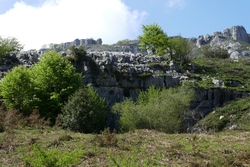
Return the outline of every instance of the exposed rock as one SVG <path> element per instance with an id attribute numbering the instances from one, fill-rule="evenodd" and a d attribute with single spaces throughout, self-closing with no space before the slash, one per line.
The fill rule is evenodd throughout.
<path id="1" fill-rule="evenodd" d="M 211 35 L 207 35 L 204 37 L 203 35 L 199 36 L 197 40 L 196 41 L 196 45 L 199 49 L 200 48 L 204 45 L 208 44 L 213 47 L 219 47 L 225 49 L 227 49 L 229 54 L 230 54 L 230 58 L 234 59 L 238 59 L 245 56 L 250 56 L 250 51 L 249 47 L 243 46 L 239 41 L 250 43 L 250 35 L 248 34 L 243 26 L 233 26 L 232 28 L 226 29 L 221 32 L 215 32 Z"/>
<path id="2" fill-rule="evenodd" d="M 231 35 L 233 40 L 237 40 L 246 42 L 250 42 L 249 41 L 248 35 L 244 27 L 242 26 L 234 26 L 230 29 L 230 33 Z"/>
<path id="3" fill-rule="evenodd" d="M 225 86 L 223 81 L 221 80 L 220 80 L 213 78 L 212 80 L 212 84 L 213 82 L 216 86 L 220 87 L 224 87 Z"/>

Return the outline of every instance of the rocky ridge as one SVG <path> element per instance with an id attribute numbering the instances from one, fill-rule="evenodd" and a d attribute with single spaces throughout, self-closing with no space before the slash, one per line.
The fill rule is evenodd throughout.
<path id="1" fill-rule="evenodd" d="M 247 56 L 250 56 L 250 34 L 247 33 L 246 29 L 242 26 L 234 26 L 226 29 L 221 32 L 214 32 L 214 33 L 210 35 L 208 34 L 204 36 L 204 35 L 199 36 L 198 38 L 193 40 L 198 48 L 200 48 L 204 45 L 209 45 L 212 47 L 219 47 L 228 50 L 229 55 L 230 53 L 230 58 L 235 59 L 243 58 Z"/>

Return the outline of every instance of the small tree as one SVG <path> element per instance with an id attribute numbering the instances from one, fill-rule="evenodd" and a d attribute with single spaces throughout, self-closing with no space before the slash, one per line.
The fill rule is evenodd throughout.
<path id="1" fill-rule="evenodd" d="M 188 59 L 188 54 L 189 54 L 191 50 L 188 42 L 183 38 L 179 36 L 180 37 L 172 38 L 170 41 L 170 45 L 169 45 L 171 49 L 169 49 L 169 52 L 171 56 L 171 60 L 173 59 L 175 61 L 182 64 L 186 62 Z"/>
<path id="2" fill-rule="evenodd" d="M 0 84 L 1 91 L 1 95 L 3 98 L 4 102 L 7 106 L 9 109 L 14 108 L 21 111 L 25 114 L 29 114 L 31 110 L 31 105 L 34 91 L 34 87 L 32 82 L 31 79 L 31 75 L 32 75 L 30 70 L 23 66 L 18 66 L 14 68 L 13 67 L 12 71 L 8 72 L 5 76 L 1 81 L 1 86 Z"/>
<path id="3" fill-rule="evenodd" d="M 148 25 L 144 25 L 142 26 L 143 30 L 143 35 L 139 36 L 138 37 L 141 42 L 140 45 L 139 43 L 141 49 L 144 50 L 150 49 L 153 53 L 153 54 L 162 55 L 166 54 L 167 49 L 168 45 L 169 39 L 159 25 L 155 24 L 152 24 Z"/>
<path id="4" fill-rule="evenodd" d="M 76 73 L 76 69 L 74 67 L 70 62 L 66 60 L 61 58 L 60 54 L 53 51 L 49 51 L 44 54 L 41 58 L 39 62 L 32 67 L 32 80 L 34 84 L 35 88 L 36 100 L 36 104 L 39 109 L 42 116 L 45 116 L 53 119 L 60 113 L 63 103 L 67 101 L 69 96 L 75 92 L 82 84 L 81 78 L 82 78 L 80 73 Z"/>
<path id="5" fill-rule="evenodd" d="M 19 51 L 23 49 L 23 47 L 20 43 L 16 38 L 4 38 L 0 37 L 0 59 L 1 59 L 8 53 L 12 51 Z"/>
<path id="6" fill-rule="evenodd" d="M 81 88 L 77 91 L 71 96 L 70 97 L 68 101 L 63 108 L 62 119 L 63 117 L 63 123 L 65 127 L 75 131 L 86 133 L 99 132 L 105 128 L 106 122 L 106 115 L 107 115 L 105 106 L 104 99 L 100 98 L 99 97 L 98 95 L 92 87 L 87 88 L 85 87 L 86 88 Z"/>

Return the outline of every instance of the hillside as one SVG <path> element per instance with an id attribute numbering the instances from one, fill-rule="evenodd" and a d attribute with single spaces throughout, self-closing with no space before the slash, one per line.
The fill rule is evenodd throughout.
<path id="1" fill-rule="evenodd" d="M 242 26 L 234 26 L 223 31 L 195 38 L 186 38 L 192 48 L 189 55 L 189 61 L 185 64 L 179 64 L 170 60 L 167 56 L 159 56 L 151 55 L 146 51 L 142 51 L 138 46 L 139 40 L 122 40 L 112 45 L 102 44 L 102 40 L 84 39 L 77 39 L 72 42 L 51 45 L 50 47 L 60 52 L 58 60 L 66 59 L 75 71 L 82 74 L 82 82 L 86 85 L 92 85 L 100 97 L 104 98 L 107 112 L 106 128 L 100 133 L 85 134 L 67 130 L 62 128 L 63 123 L 59 114 L 55 122 L 55 126 L 48 126 L 50 121 L 45 121 L 37 112 L 25 117 L 16 110 L 7 110 L 3 104 L 0 109 L 0 166 L 129 166 L 239 166 L 246 167 L 250 165 L 250 102 L 250 58 L 250 36 Z M 152 120 L 162 119 L 160 123 L 171 122 L 172 120 L 149 114 L 158 108 L 164 108 L 164 112 L 173 106 L 181 107 L 181 101 L 187 93 L 186 89 L 194 91 L 194 99 L 188 101 L 187 106 L 176 119 L 181 130 L 175 131 L 171 134 L 155 131 L 151 123 L 148 129 L 141 127 L 122 134 L 117 122 L 121 116 L 119 112 L 112 114 L 111 107 L 115 104 L 122 104 L 126 99 L 131 98 L 125 107 L 126 111 L 130 108 L 140 116 L 144 114 L 137 111 L 150 111 L 146 118 L 139 123 L 146 124 Z M 34 50 L 8 53 L 1 61 L 0 68 L 1 79 L 16 66 L 21 65 L 29 68 L 39 62 L 47 48 L 38 51 Z M 138 107 L 136 101 L 140 92 L 147 90 L 152 86 L 159 88 L 168 88 L 173 95 L 170 99 L 153 91 L 154 97 L 159 100 L 166 99 L 170 101 L 169 106 L 154 106 L 162 103 L 152 100 L 153 107 L 146 108 L 149 101 L 144 93 L 144 103 Z M 229 58 L 213 57 L 205 57 L 204 51 L 207 46 L 213 51 L 219 48 L 225 51 Z M 74 51 L 79 51 L 79 46 L 83 46 L 88 51 L 74 57 Z M 177 86 L 183 94 L 178 94 L 178 90 L 170 89 Z M 70 50 L 69 46 L 76 46 L 75 50 Z M 132 112 L 132 117 L 137 119 Z M 77 106 L 74 102 L 72 106 Z M 179 123 L 181 119 L 185 120 Z"/>

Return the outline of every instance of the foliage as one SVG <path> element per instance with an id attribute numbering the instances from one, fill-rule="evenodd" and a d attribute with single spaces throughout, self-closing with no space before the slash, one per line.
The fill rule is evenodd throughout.
<path id="1" fill-rule="evenodd" d="M 23 49 L 23 47 L 20 43 L 16 38 L 4 38 L 0 37 L 0 58 L 3 58 L 6 54 L 7 53 L 8 53 L 12 51 L 19 51 Z"/>
<path id="2" fill-rule="evenodd" d="M 65 105 L 62 110 L 62 114 L 64 125 L 67 128 L 71 129 L 71 130 L 85 133 L 100 132 L 100 130 L 103 130 L 106 124 L 106 109 L 104 101 L 104 99 L 100 98 L 93 88 L 91 87 L 88 88 L 84 87 L 85 88 L 81 88 L 73 94 Z"/>
<path id="3" fill-rule="evenodd" d="M 202 47 L 202 55 L 203 53 L 204 57 L 209 58 L 217 58 L 226 59 L 230 57 L 230 55 L 227 50 L 219 47 L 212 47 L 208 45 L 206 45 Z"/>
<path id="4" fill-rule="evenodd" d="M 81 155 L 82 153 L 83 155 L 83 151 L 79 149 L 76 149 L 70 152 L 66 150 L 63 151 L 55 149 L 49 150 L 44 150 L 39 146 L 35 144 L 32 149 L 32 151 L 26 154 L 23 158 L 24 162 L 25 160 L 26 165 L 40 167 L 48 166 L 53 167 L 67 167 L 67 166 L 76 164 L 80 161 Z"/>
<path id="5" fill-rule="evenodd" d="M 123 39 L 125 40 L 121 40 L 116 43 L 118 45 L 123 45 L 128 44 L 130 40 L 128 39 Z"/>
<path id="6" fill-rule="evenodd" d="M 158 24 L 151 24 L 149 25 L 144 25 L 142 26 L 143 30 L 143 35 L 139 36 L 138 37 L 141 42 L 139 45 L 142 50 L 151 50 L 153 54 L 162 55 L 166 54 L 169 39 L 162 29 Z"/>
<path id="7" fill-rule="evenodd" d="M 69 96 L 75 92 L 82 84 L 81 79 L 81 74 L 77 73 L 74 67 L 66 60 L 61 58 L 60 54 L 53 51 L 47 51 L 41 58 L 39 62 L 32 67 L 32 81 L 35 87 L 35 94 L 36 96 L 34 100 L 35 105 L 37 106 L 42 116 L 54 119 L 60 113 L 63 103 L 67 101 Z"/>
<path id="8" fill-rule="evenodd" d="M 175 61 L 181 64 L 188 64 L 186 63 L 190 60 L 188 60 L 188 54 L 190 53 L 191 49 L 189 44 L 185 39 L 180 36 L 173 38 L 170 40 L 169 51 L 170 57 L 171 55 L 170 59 Z"/>
<path id="9" fill-rule="evenodd" d="M 53 119 L 60 113 L 63 103 L 68 100 L 68 96 L 74 93 L 82 84 L 81 79 L 81 75 L 77 73 L 74 67 L 66 60 L 61 58 L 59 54 L 54 51 L 49 51 L 43 55 L 40 61 L 29 69 L 22 66 L 15 67 L 11 72 L 8 72 L 2 80 L 1 85 L 1 94 L 5 103 L 9 109 L 14 108 L 19 110 L 26 115 L 30 114 L 34 108 L 38 108 L 42 117 L 51 118 L 53 122 Z"/>
<path id="10" fill-rule="evenodd" d="M 9 109 L 14 108 L 21 111 L 25 114 L 30 114 L 30 110 L 33 97 L 34 93 L 34 85 L 33 85 L 31 77 L 32 77 L 31 71 L 27 68 L 23 66 L 18 66 L 14 68 L 13 67 L 12 71 L 9 71 L 1 81 L 0 90 L 1 88 L 1 95 L 3 98 L 5 103 Z"/>
<path id="11" fill-rule="evenodd" d="M 72 56 L 77 60 L 75 61 L 84 61 L 82 60 L 86 57 L 87 53 L 83 46 L 77 47 L 73 45 L 74 46 L 70 47 L 71 52 Z"/>
<path id="12" fill-rule="evenodd" d="M 190 89 L 188 90 L 184 88 L 178 88 L 162 89 L 162 90 L 152 87 L 151 86 L 147 92 L 140 92 L 137 102 L 134 102 L 130 99 L 126 100 L 122 103 L 115 104 L 112 108 L 114 112 L 119 114 L 120 118 L 119 123 L 121 127 L 119 128 L 123 131 L 138 129 L 153 129 L 169 133 L 173 133 L 181 130 L 182 124 L 185 118 L 185 112 L 189 107 L 189 105 L 194 96 L 194 92 Z"/>

